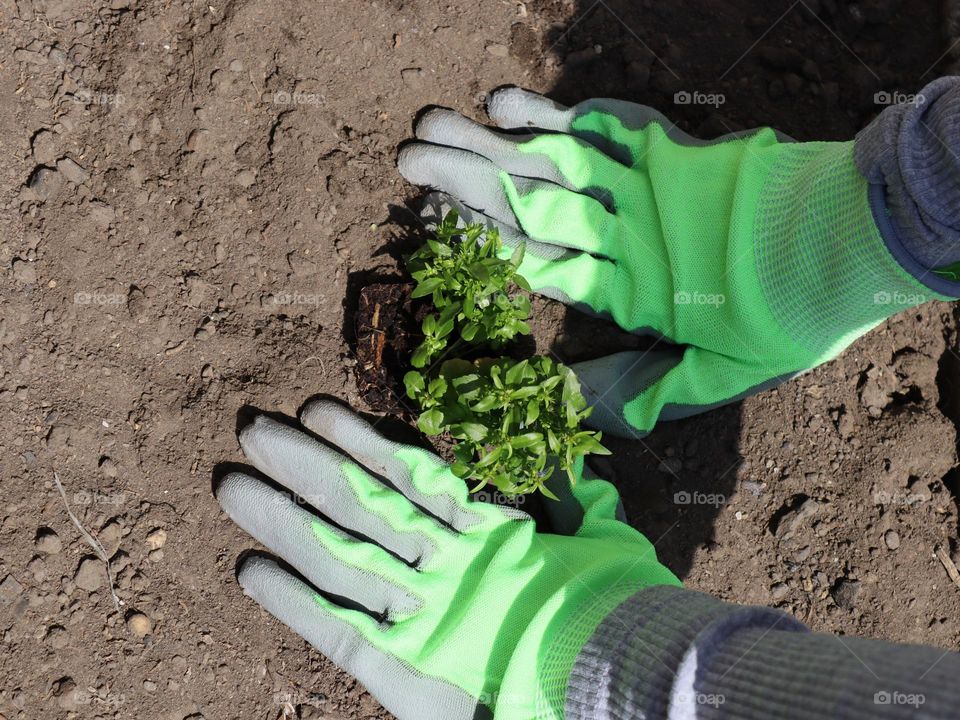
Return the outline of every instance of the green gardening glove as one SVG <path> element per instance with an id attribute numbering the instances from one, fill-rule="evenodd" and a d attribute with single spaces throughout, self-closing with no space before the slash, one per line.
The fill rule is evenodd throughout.
<path id="1" fill-rule="evenodd" d="M 513 88 L 493 93 L 487 110 L 496 125 L 521 132 L 495 132 L 448 110 L 431 110 L 417 123 L 417 141 L 401 150 L 398 169 L 411 182 L 440 190 L 446 195 L 432 199 L 437 211 L 452 206 L 466 219 L 499 228 L 508 248 L 527 244 L 521 271 L 535 291 L 611 320 L 627 331 L 663 337 L 654 351 L 621 353 L 573 366 L 594 409 L 590 424 L 624 437 L 647 434 L 658 420 L 688 416 L 768 388 L 831 359 L 854 340 L 892 314 L 934 298 L 943 299 L 904 271 L 887 249 L 871 213 L 867 182 L 854 167 L 853 142 L 789 143 L 769 129 L 703 142 L 686 135 L 651 108 L 614 100 L 591 100 L 566 109 L 537 94 Z"/>
<path id="2" fill-rule="evenodd" d="M 465 485 L 438 457 L 421 449 L 388 441 L 358 416 L 334 402 L 315 401 L 304 408 L 300 420 L 314 436 L 261 415 L 240 434 L 244 454 L 258 470 L 296 495 L 296 499 L 247 474 L 231 473 L 218 485 L 217 498 L 231 518 L 300 574 L 262 556 L 248 559 L 239 570 L 239 581 L 246 593 L 342 668 L 357 677 L 382 704 L 401 720 L 445 720 L 563 718 L 564 690 L 575 657 L 600 621 L 618 604 L 645 586 L 680 582 L 657 561 L 652 543 L 615 517 L 619 497 L 609 482 L 581 478 L 574 490 L 555 488 L 562 499 L 546 506 L 556 534 L 539 533 L 531 517 L 513 508 L 471 501 Z"/>

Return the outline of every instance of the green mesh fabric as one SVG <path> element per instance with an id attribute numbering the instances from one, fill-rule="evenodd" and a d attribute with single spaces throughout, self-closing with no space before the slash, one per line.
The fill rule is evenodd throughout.
<path id="1" fill-rule="evenodd" d="M 385 707 L 403 720 L 472 720 L 495 717 L 499 720 L 562 720 L 566 681 L 580 647 L 612 608 L 644 586 L 680 583 L 657 559 L 653 545 L 637 531 L 616 519 L 618 496 L 612 484 L 596 479 L 582 479 L 564 495 L 579 508 L 582 521 L 567 534 L 538 532 L 532 517 L 515 509 L 471 501 L 465 484 L 434 454 L 382 438 L 369 425 L 337 404 L 320 399 L 303 410 L 302 423 L 326 442 L 263 415 L 241 433 L 241 446 L 252 465 L 304 501 L 300 503 L 257 478 L 233 472 L 217 488 L 218 501 L 237 523 L 299 572 L 299 578 L 272 561 L 247 562 L 238 577 L 246 592 L 340 666 L 358 678 Z"/>
<path id="2" fill-rule="evenodd" d="M 590 403 L 601 408 L 591 419 L 606 431 L 634 437 L 650 431 L 658 418 L 683 417 L 768 388 L 830 358 L 885 317 L 936 296 L 908 276 L 876 227 L 876 192 L 854 168 L 854 142 L 793 144 L 769 128 L 706 142 L 693 139 L 651 108 L 617 100 L 593 99 L 568 108 L 533 93 L 514 88 L 496 92 L 489 103 L 490 118 L 512 134 L 497 133 L 446 110 L 429 111 L 417 125 L 418 142 L 403 149 L 397 163 L 407 179 L 441 190 L 503 231 L 509 245 L 526 242 L 527 252 L 521 270 L 536 291 L 612 320 L 627 331 L 657 335 L 675 344 L 683 359 L 656 378 L 647 369 L 656 358 L 638 351 L 613 363 L 601 358 L 577 363 L 577 374 L 590 379 Z"/>
<path id="3" fill-rule="evenodd" d="M 565 707 L 569 678 L 578 654 L 603 620 L 628 598 L 644 588 L 640 584 L 629 582 L 623 582 L 611 587 L 601 588 L 583 609 L 567 620 L 560 632 L 555 633 L 541 649 L 542 657 L 540 664 L 542 676 L 536 701 L 536 720 L 544 720 L 557 716 L 557 709 Z"/>
<path id="4" fill-rule="evenodd" d="M 765 298 L 779 325 L 799 344 L 809 351 L 817 363 L 830 359 L 857 338 L 894 313 L 934 298 L 931 292 L 893 261 L 872 219 L 864 183 L 854 164 L 852 152 L 839 152 L 836 144 L 810 143 L 785 147 L 765 184 L 759 199 L 755 237 L 756 261 Z"/>
<path id="5" fill-rule="evenodd" d="M 609 402 L 629 426 L 648 433 L 661 415 L 677 417 L 729 402 L 811 368 L 833 356 L 886 317 L 932 298 L 932 294 L 904 271 L 890 255 L 872 219 L 865 180 L 855 171 L 851 143 L 782 143 L 771 129 L 706 145 L 685 144 L 683 134 L 654 123 L 638 128 L 628 127 L 609 114 L 594 112 L 575 118 L 572 128 L 581 136 L 604 136 L 610 144 L 630 150 L 629 167 L 567 135 L 538 136 L 517 148 L 555 164 L 566 186 L 520 180 L 502 172 L 500 180 L 521 228 L 534 241 L 521 268 L 535 289 L 565 298 L 613 320 L 626 330 L 655 332 L 684 348 L 682 361 L 653 383 L 627 396 L 620 377 L 610 377 L 610 393 L 597 392 L 597 402 Z M 567 249 L 560 259 L 540 253 L 542 246 Z"/>

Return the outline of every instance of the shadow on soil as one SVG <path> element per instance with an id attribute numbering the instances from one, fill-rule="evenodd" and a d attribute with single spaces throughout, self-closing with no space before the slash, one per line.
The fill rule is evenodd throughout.
<path id="1" fill-rule="evenodd" d="M 733 0 L 722 7 L 704 0 L 657 3 L 646 0 L 578 0 L 571 14 L 569 1 L 538 0 L 536 10 L 552 29 L 541 39 L 524 23 L 515 23 L 510 38 L 510 53 L 528 62 L 535 74 L 552 57 L 564 70 L 548 96 L 567 105 L 593 97 L 612 97 L 654 106 L 689 134 L 705 139 L 761 126 L 771 126 L 798 140 L 849 140 L 882 109 L 894 93 L 914 93 L 938 75 L 946 38 L 938 1 L 879 0 L 866 4 L 840 4 L 832 0 Z M 737 492 L 737 469 L 744 461 L 740 454 L 741 408 L 739 403 L 686 420 L 661 424 L 643 441 L 604 439 L 614 454 L 599 461 L 598 471 L 619 485 L 630 522 L 655 542 L 660 559 L 682 578 L 688 575 L 696 551 L 711 546 L 718 509 Z M 575 361 L 638 346 L 635 338 L 609 342 L 617 333 L 573 311 L 566 312 L 551 350 L 564 360 Z M 383 253 L 399 258 L 422 238 L 423 228 L 409 208 L 393 207 L 389 219 L 401 229 L 397 242 Z M 351 278 L 347 307 L 349 332 L 360 289 L 377 278 L 358 275 Z M 691 187 L 691 209 L 701 189 Z"/>
<path id="2" fill-rule="evenodd" d="M 858 6 L 818 0 L 736 0 L 723 6 L 696 0 L 665 3 L 629 0 L 579 1 L 573 15 L 560 2 L 553 29 L 538 50 L 542 59 L 552 54 L 565 69 L 549 96 L 568 105 L 592 97 L 612 97 L 655 106 L 683 130 L 704 139 L 768 124 L 799 140 L 849 140 L 882 109 L 877 92 L 914 93 L 938 75 L 936 64 L 946 43 L 939 3 L 929 0 L 908 4 L 889 0 Z M 743 462 L 737 446 L 742 424 L 739 403 L 690 419 L 661 424 L 644 441 L 605 440 L 614 454 L 600 462 L 622 492 L 629 521 L 656 543 L 659 559 L 682 578 L 688 574 L 696 551 L 713 543 L 713 528 L 721 502 L 737 492 L 736 468 Z M 562 334 L 568 340 L 555 351 L 573 361 L 598 355 L 596 322 L 568 310 Z M 510 51 L 522 55 L 525 39 L 513 34 Z"/>

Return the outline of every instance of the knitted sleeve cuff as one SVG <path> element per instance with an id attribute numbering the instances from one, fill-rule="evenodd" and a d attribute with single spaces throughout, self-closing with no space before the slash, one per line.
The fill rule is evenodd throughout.
<path id="1" fill-rule="evenodd" d="M 889 217 L 890 229 L 884 232 L 893 253 L 904 265 L 915 264 L 927 271 L 960 262 L 960 77 L 943 77 L 929 84 L 915 95 L 903 98 L 888 96 L 893 100 L 903 101 L 888 107 L 868 126 L 857 135 L 854 148 L 855 161 L 860 172 L 872 185 L 882 187 L 882 192 L 870 194 L 876 217 Z"/>
<path id="2" fill-rule="evenodd" d="M 820 720 L 825 717 L 855 720 L 871 718 L 952 718 L 960 704 L 960 654 L 919 646 L 896 645 L 878 641 L 810 633 L 800 622 L 777 610 L 728 604 L 698 592 L 672 587 L 652 587 L 635 594 L 607 616 L 578 655 L 568 682 L 565 710 L 567 720 L 622 720 L 642 718 L 753 720 Z"/>

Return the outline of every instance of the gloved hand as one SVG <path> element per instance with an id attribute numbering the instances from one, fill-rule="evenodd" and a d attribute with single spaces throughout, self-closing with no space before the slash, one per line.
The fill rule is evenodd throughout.
<path id="1" fill-rule="evenodd" d="M 562 718 L 566 682 L 576 654 L 602 619 L 621 602 L 644 586 L 680 583 L 656 558 L 652 543 L 615 517 L 619 497 L 611 484 L 598 479 L 580 479 L 575 488 L 554 488 L 562 499 L 546 505 L 557 534 L 538 533 L 532 518 L 516 509 L 471 501 L 464 483 L 435 454 L 385 439 L 360 417 L 331 401 L 314 401 L 301 412 L 301 423 L 321 439 L 261 415 L 240 433 L 243 452 L 258 470 L 297 495 L 298 501 L 247 474 L 231 473 L 218 485 L 217 498 L 232 519 L 291 566 L 299 576 L 269 558 L 253 557 L 241 566 L 238 579 L 247 594 L 361 682 L 399 720 L 444 720 Z"/>
<path id="2" fill-rule="evenodd" d="M 489 99 L 488 114 L 498 126 L 522 132 L 495 132 L 448 110 L 430 110 L 416 125 L 417 142 L 402 148 L 397 164 L 408 181 L 445 192 L 430 199 L 435 212 L 453 206 L 465 219 L 498 227 L 509 249 L 524 241 L 527 249 L 520 270 L 536 291 L 617 323 L 626 331 L 659 335 L 666 340 L 653 351 L 619 353 L 573 366 L 594 409 L 589 424 L 626 437 L 649 433 L 657 420 L 687 416 L 753 394 L 825 362 L 888 316 L 939 296 L 906 272 L 888 251 L 868 203 L 868 184 L 853 164 L 853 142 L 784 143 L 770 128 L 705 142 L 689 137 L 652 108 L 615 100 L 590 100 L 567 109 L 539 95 L 513 88 L 495 92 Z"/>

